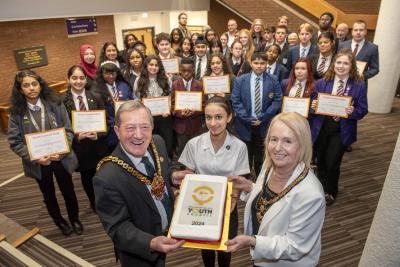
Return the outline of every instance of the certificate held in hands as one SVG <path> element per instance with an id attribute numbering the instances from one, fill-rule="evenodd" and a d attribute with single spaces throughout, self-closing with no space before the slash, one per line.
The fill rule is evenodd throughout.
<path id="1" fill-rule="evenodd" d="M 105 110 L 90 110 L 86 111 L 72 111 L 72 126 L 74 133 L 89 132 L 105 132 L 107 131 L 106 124 L 106 117 Z"/>
<path id="2" fill-rule="evenodd" d="M 282 108 L 282 113 L 291 112 L 296 112 L 306 118 L 308 117 L 310 102 L 310 98 L 305 98 L 289 97 L 285 96 L 283 99 Z"/>
<path id="3" fill-rule="evenodd" d="M 202 111 L 202 96 L 203 96 L 202 92 L 192 92 L 180 91 L 176 91 L 175 94 L 175 105 L 174 107 L 175 111 L 187 109 L 194 111 Z"/>
<path id="4" fill-rule="evenodd" d="M 151 112 L 153 116 L 159 116 L 165 114 L 170 114 L 170 97 L 168 96 L 162 96 L 160 97 L 155 97 L 143 98 L 142 101 L 145 106 L 150 109 Z"/>
<path id="5" fill-rule="evenodd" d="M 232 184 L 228 182 L 227 177 L 192 174 L 188 174 L 183 181 L 171 224 L 169 236 L 176 239 L 186 240 L 184 247 L 218 250 L 226 250 L 225 242 L 227 241 L 228 237 L 231 200 Z"/>
<path id="6" fill-rule="evenodd" d="M 174 74 L 179 73 L 179 62 L 177 58 L 173 58 L 171 59 L 163 59 L 161 60 L 166 73 L 169 73 Z"/>
<path id="7" fill-rule="evenodd" d="M 352 97 L 350 96 L 340 96 L 323 93 L 318 93 L 318 103 L 315 112 L 317 114 L 332 116 L 337 117 L 347 118 L 348 116 L 345 109 L 351 105 Z"/>
<path id="8" fill-rule="evenodd" d="M 222 76 L 204 76 L 203 79 L 203 86 L 204 94 L 209 94 L 226 93 L 230 93 L 230 82 L 229 75 L 226 75 Z"/>
<path id="9" fill-rule="evenodd" d="M 29 155 L 31 160 L 36 160 L 42 157 L 48 156 L 54 154 L 62 154 L 69 153 L 70 149 L 68 141 L 66 135 L 65 128 L 57 128 L 59 129 L 54 129 L 42 132 L 38 132 L 25 135 L 25 138 Z"/>

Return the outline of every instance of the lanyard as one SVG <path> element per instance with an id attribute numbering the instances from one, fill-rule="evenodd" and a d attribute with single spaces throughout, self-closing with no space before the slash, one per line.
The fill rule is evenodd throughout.
<path id="1" fill-rule="evenodd" d="M 45 129 L 45 114 L 44 107 L 45 106 L 41 107 L 40 112 L 41 110 L 41 125 L 39 129 L 39 127 L 33 115 L 32 116 L 32 111 L 29 109 L 30 118 L 33 124 L 37 131 L 42 131 L 42 133 Z"/>

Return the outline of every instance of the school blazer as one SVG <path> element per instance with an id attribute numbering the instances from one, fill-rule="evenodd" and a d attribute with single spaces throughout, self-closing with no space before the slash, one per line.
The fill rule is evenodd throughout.
<path id="1" fill-rule="evenodd" d="M 41 180 L 41 165 L 35 162 L 30 160 L 29 155 L 24 136 L 30 133 L 37 132 L 37 131 L 30 119 L 29 111 L 27 109 L 24 114 L 18 114 L 13 111 L 10 115 L 7 134 L 10 147 L 16 154 L 22 158 L 22 163 L 25 176 Z M 58 104 L 46 101 L 41 99 L 46 111 L 47 119 L 49 119 L 51 129 L 60 128 L 64 127 L 69 145 L 71 146 L 73 138 L 73 133 L 70 121 L 66 110 L 63 103 Z M 78 166 L 78 162 L 74 151 L 72 150 L 67 154 L 61 155 L 61 163 L 69 174 L 72 174 Z"/>
<path id="2" fill-rule="evenodd" d="M 342 145 L 349 146 L 357 140 L 357 122 L 363 118 L 368 112 L 367 92 L 364 81 L 355 81 L 349 78 L 346 85 L 345 92 L 348 91 L 347 95 L 352 97 L 354 109 L 353 113 L 346 119 L 342 117 L 339 122 L 340 124 L 340 134 Z M 315 114 L 313 110 L 311 110 L 312 115 L 311 118 L 311 129 L 312 139 L 314 143 L 316 141 L 326 116 L 320 115 Z M 311 102 L 317 98 L 318 93 L 326 93 L 331 94 L 332 92 L 334 81 L 328 81 L 324 79 L 321 79 L 317 81 L 315 89 L 311 97 Z"/>
<path id="3" fill-rule="evenodd" d="M 290 72 L 292 68 L 294 63 L 300 58 L 300 45 L 296 45 L 296 46 L 289 48 L 288 59 L 287 67 L 288 71 L 289 72 Z M 306 56 L 307 59 L 317 51 L 317 47 L 313 44 L 311 44 L 310 48 Z"/>
<path id="4" fill-rule="evenodd" d="M 249 235 L 256 235 L 256 246 L 250 249 L 250 253 L 256 266 L 280 267 L 301 266 L 314 266 L 318 265 L 321 248 L 321 230 L 323 225 L 325 213 L 325 201 L 323 188 L 315 174 L 310 169 L 307 176 L 281 199 L 272 205 L 262 218 L 258 233 L 253 233 L 252 229 L 251 206 L 263 188 L 264 175 L 267 170 L 264 164 L 255 184 L 254 183 L 251 193 L 241 193 L 241 199 L 247 202 L 244 211 L 244 234 Z M 300 163 L 295 169 L 286 186 L 290 184 L 304 169 L 304 163 Z"/>
<path id="5" fill-rule="evenodd" d="M 274 76 L 278 79 L 279 83 L 284 79 L 286 79 L 288 77 L 289 73 L 287 68 L 283 65 L 277 62 L 276 65 L 276 67 L 273 73 Z"/>

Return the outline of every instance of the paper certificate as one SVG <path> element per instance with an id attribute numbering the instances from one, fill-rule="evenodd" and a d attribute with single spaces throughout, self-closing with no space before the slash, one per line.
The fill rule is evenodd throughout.
<path id="1" fill-rule="evenodd" d="M 128 100 L 121 100 L 117 101 L 114 101 L 114 106 L 115 114 L 116 114 L 121 105 L 124 104 L 124 103 L 130 101 Z"/>
<path id="2" fill-rule="evenodd" d="M 230 92 L 230 82 L 229 75 L 225 75 L 223 76 L 207 76 L 203 77 L 203 82 L 204 94 L 228 93 Z"/>
<path id="3" fill-rule="evenodd" d="M 168 96 L 164 96 L 162 97 L 157 97 L 143 98 L 142 101 L 145 106 L 150 109 L 151 112 L 153 116 L 158 116 L 164 114 L 170 114 L 170 97 Z"/>
<path id="4" fill-rule="evenodd" d="M 87 111 L 72 111 L 72 126 L 74 133 L 87 132 L 105 132 L 107 131 L 106 124 L 106 117 L 105 110 L 91 110 Z"/>
<path id="5" fill-rule="evenodd" d="M 65 128 L 57 128 L 59 129 L 54 129 L 42 132 L 33 133 L 25 135 L 25 138 L 29 155 L 31 160 L 35 160 L 40 158 L 46 156 L 53 154 L 62 154 L 69 153 L 70 149 L 68 141 L 66 135 Z"/>
<path id="6" fill-rule="evenodd" d="M 366 67 L 367 63 L 368 62 L 362 61 L 356 61 L 356 65 L 358 73 L 358 74 L 363 75 L 363 73 Z"/>
<path id="7" fill-rule="evenodd" d="M 179 62 L 177 58 L 173 58 L 171 59 L 163 59 L 161 60 L 166 73 L 179 73 Z"/>
<path id="8" fill-rule="evenodd" d="M 315 113 L 317 114 L 347 118 L 348 114 L 346 113 L 345 108 L 349 107 L 351 105 L 352 97 L 348 96 L 339 96 L 328 94 L 323 93 L 319 93 L 318 96 L 318 102 L 317 107 Z"/>
<path id="9" fill-rule="evenodd" d="M 202 92 L 195 92 L 179 91 L 175 91 L 175 108 L 174 106 L 175 111 L 187 109 L 194 111 L 202 111 Z"/>
<path id="10" fill-rule="evenodd" d="M 306 118 L 308 117 L 310 102 L 310 98 L 304 98 L 290 97 L 284 96 L 282 106 L 282 113 L 289 112 L 296 112 Z"/>

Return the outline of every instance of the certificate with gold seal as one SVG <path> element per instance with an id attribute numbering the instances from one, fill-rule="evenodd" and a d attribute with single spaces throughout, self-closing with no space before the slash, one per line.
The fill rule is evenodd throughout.
<path id="1" fill-rule="evenodd" d="M 186 241 L 183 247 L 217 250 L 226 250 L 225 243 L 228 239 L 231 200 L 232 184 L 228 181 L 227 177 L 196 174 L 187 174 L 184 179 L 181 186 L 180 194 L 178 198 L 171 224 L 169 236 L 176 239 Z"/>
<path id="2" fill-rule="evenodd" d="M 46 131 L 33 133 L 25 135 L 25 138 L 30 159 L 32 160 L 36 160 L 42 157 L 48 156 L 54 154 L 62 154 L 69 153 L 70 149 L 66 134 L 65 128 L 59 128 Z"/>

